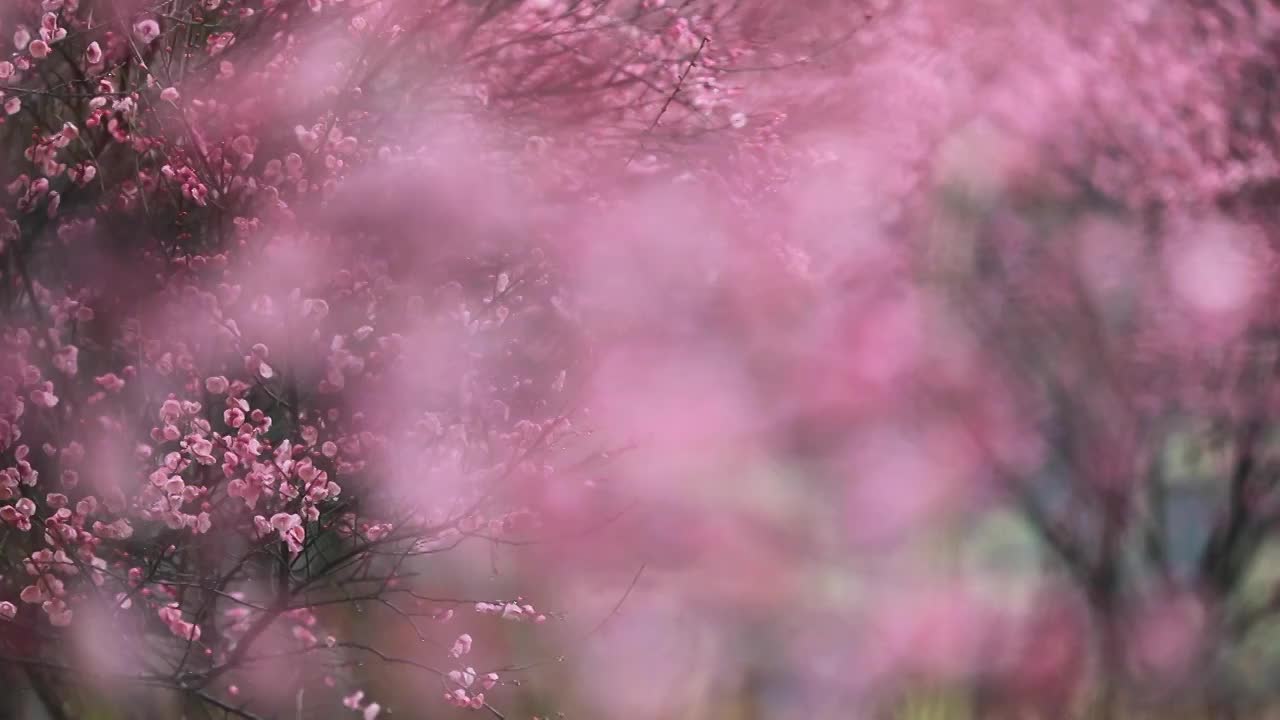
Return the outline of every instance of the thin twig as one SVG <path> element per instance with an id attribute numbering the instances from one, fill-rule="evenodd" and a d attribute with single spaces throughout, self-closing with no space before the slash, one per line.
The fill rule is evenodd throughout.
<path id="1" fill-rule="evenodd" d="M 651 124 L 642 135 L 636 149 L 627 160 L 625 164 L 628 168 L 644 147 L 643 141 L 656 128 L 665 113 L 679 92 L 686 77 L 695 65 L 701 53 L 710 40 L 709 37 L 704 36 L 690 61 L 679 77 L 674 88 L 663 104 L 659 112 Z"/>

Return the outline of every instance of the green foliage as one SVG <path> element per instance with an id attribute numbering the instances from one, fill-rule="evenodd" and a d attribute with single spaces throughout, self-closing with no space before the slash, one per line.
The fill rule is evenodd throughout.
<path id="1" fill-rule="evenodd" d="M 966 693 L 958 690 L 930 690 L 910 694 L 899 703 L 890 716 L 894 720 L 978 720 L 973 713 L 972 704 Z"/>

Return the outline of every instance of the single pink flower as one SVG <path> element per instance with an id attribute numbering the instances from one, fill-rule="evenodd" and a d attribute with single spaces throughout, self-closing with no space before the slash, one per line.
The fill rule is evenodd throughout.
<path id="1" fill-rule="evenodd" d="M 158 23 L 152 19 L 146 19 L 138 22 L 134 26 L 134 33 L 136 38 L 145 44 L 148 44 L 155 40 L 161 34 L 161 29 Z"/>
<path id="2" fill-rule="evenodd" d="M 455 641 L 450 651 L 451 657 L 459 658 L 469 653 L 472 647 L 472 637 L 468 634 L 461 634 Z"/>

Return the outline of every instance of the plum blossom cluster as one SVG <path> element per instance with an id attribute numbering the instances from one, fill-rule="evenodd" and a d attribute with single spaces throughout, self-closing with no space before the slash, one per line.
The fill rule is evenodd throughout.
<path id="1" fill-rule="evenodd" d="M 361 716 L 362 720 L 373 720 L 378 717 L 381 711 L 381 706 L 375 702 L 370 702 L 363 704 L 365 692 L 357 690 L 351 694 L 344 697 L 343 702 L 344 707 L 359 712 Z"/>
<path id="2" fill-rule="evenodd" d="M 504 620 L 519 621 L 526 621 L 536 623 L 541 623 L 547 621 L 547 615 L 539 612 L 530 604 L 522 602 L 518 597 L 514 602 L 498 603 L 478 602 L 475 606 L 475 610 L 478 614 L 497 616 Z"/>
<path id="3" fill-rule="evenodd" d="M 473 667 L 467 667 L 461 670 L 454 670 L 449 672 L 447 677 L 450 684 L 455 686 L 445 694 L 445 701 L 457 708 L 479 709 L 484 708 L 486 704 L 484 691 L 490 690 L 499 683 L 499 675 L 493 671 L 479 676 Z"/>
<path id="4" fill-rule="evenodd" d="M 500 676 L 495 672 L 480 674 L 472 667 L 468 666 L 464 668 L 452 670 L 445 675 L 446 684 L 445 701 L 458 708 L 480 709 L 487 707 L 484 693 L 499 684 Z M 450 657 L 459 659 L 471 652 L 473 640 L 469 634 L 461 634 L 455 641 L 449 652 Z"/>

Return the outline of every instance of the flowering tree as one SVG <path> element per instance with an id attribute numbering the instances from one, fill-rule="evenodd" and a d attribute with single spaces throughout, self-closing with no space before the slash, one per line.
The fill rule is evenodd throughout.
<path id="1" fill-rule="evenodd" d="M 1275 114 L 1271 82 L 1278 17 L 1267 3 L 1061 3 L 910 4 L 880 33 L 883 79 L 863 68 L 809 103 L 837 116 L 835 124 L 811 111 L 798 121 L 826 132 L 811 164 L 803 162 L 759 233 L 728 220 L 710 224 L 740 245 L 698 244 L 674 270 L 637 251 L 652 279 L 654 309 L 628 307 L 633 355 L 610 366 L 617 422 L 657 427 L 645 408 L 673 425 L 635 470 L 635 486 L 654 487 L 654 465 L 682 478 L 662 495 L 667 522 L 635 542 L 670 542 L 693 556 L 697 603 L 737 608 L 747 618 L 727 636 L 771 633 L 757 657 L 730 641 L 714 667 L 741 662 L 760 714 L 776 717 L 871 717 L 923 685 L 962 697 L 943 710 L 906 705 L 898 717 L 1169 717 L 1189 709 L 1214 717 L 1259 717 L 1274 705 L 1276 559 L 1274 476 Z M 697 485 L 709 465 L 735 479 L 717 492 Z M 754 256 L 740 246 L 771 233 L 783 240 Z M 890 127 L 859 143 L 876 112 L 888 114 Z"/>
<path id="2" fill-rule="evenodd" d="M 1097 35 L 1073 36 L 1058 58 L 1063 79 L 1045 85 L 1073 100 L 1078 123 L 1042 125 L 1029 134 L 1046 154 L 1037 168 L 1022 164 L 1002 197 L 958 186 L 953 216 L 976 231 L 961 271 L 941 281 L 961 301 L 965 323 L 985 345 L 995 385 L 970 398 L 989 419 L 992 401 L 1025 422 L 1018 445 L 977 439 L 1001 487 L 1075 586 L 1091 620 L 1093 640 L 1060 657 L 1063 683 L 1082 682 L 1077 659 L 1092 655 L 1096 672 L 1092 685 L 1101 717 L 1113 717 L 1124 707 L 1200 705 L 1218 717 L 1250 712 L 1271 700 L 1246 669 L 1270 662 L 1255 650 L 1276 607 L 1267 554 L 1275 541 L 1271 511 L 1272 355 L 1275 284 L 1265 278 L 1276 248 L 1266 190 L 1276 182 L 1276 141 L 1270 82 L 1279 19 L 1273 9 L 1248 2 L 1192 2 L 1161 8 L 1136 2 L 1109 15 Z M 1009 126 L 1024 129 L 1010 106 Z"/>
<path id="3" fill-rule="evenodd" d="M 975 590 L 969 567 L 942 572 L 922 592 L 909 571 L 861 561 L 909 587 L 888 592 L 864 636 L 851 630 L 845 640 L 874 647 L 853 657 L 878 671 L 866 693 L 883 697 L 915 683 L 960 689 L 980 717 L 1164 717 L 1191 707 L 1215 717 L 1256 716 L 1275 701 L 1268 677 L 1275 608 L 1274 407 L 1275 111 L 1271 84 L 1278 19 L 1272 6 L 1247 2 L 1022 6 L 1005 30 L 1027 40 L 994 59 L 981 41 L 973 43 L 974 88 L 935 132 L 936 147 L 911 159 L 925 168 L 897 212 L 867 218 L 884 223 L 887 239 L 822 245 L 825 224 L 806 225 L 801 247 L 820 259 L 792 271 L 806 289 L 778 291 L 813 312 L 784 331 L 752 317 L 752 329 L 797 416 L 791 420 L 806 460 L 843 479 L 834 497 L 852 496 L 844 516 L 856 545 L 883 554 L 938 532 L 955 545 L 988 531 L 979 522 L 998 512 L 1007 536 L 1024 532 L 1037 560 L 1032 593 L 1014 592 L 1008 569 L 988 570 L 1005 583 L 994 600 Z M 963 39 L 972 7 L 957 5 L 930 19 Z M 822 179 L 860 180 L 857 165 L 881 159 L 865 151 Z M 912 65 L 886 62 L 886 74 L 898 82 Z M 946 592 L 952 600 L 914 602 L 903 597 Z M 934 59 L 956 85 L 965 72 Z M 963 93 L 935 91 L 930 108 Z M 926 129 L 914 110 L 893 117 Z"/>
<path id="4" fill-rule="evenodd" d="M 0 673 L 51 717 L 87 717 L 101 703 L 160 716 L 383 716 L 406 704 L 383 677 L 409 671 L 440 713 L 543 716 L 560 708 L 529 671 L 600 639 L 601 622 L 579 635 L 562 605 L 594 563 L 624 582 L 602 605 L 617 633 L 571 679 L 613 717 L 716 717 L 730 702 L 659 708 L 660 687 L 732 688 L 771 718 L 871 716 L 923 684 L 961 694 L 973 714 L 1032 718 L 1200 705 L 1220 715 L 1258 711 L 1275 697 L 1264 673 L 1276 604 L 1273 423 L 1276 128 L 1272 73 L 1280 21 L 1272 5 L 1244 0 L 1104 3 L 740 2 L 704 0 L 15 0 L 0 15 Z M 1032 580 L 966 565 L 972 543 L 1021 536 Z M 960 557 L 950 566 L 915 554 L 931 541 Z M 631 590 L 659 572 L 670 582 L 638 603 Z M 708 628 L 682 629 L 671 608 L 691 613 Z"/>
<path id="5" fill-rule="evenodd" d="M 515 679 L 499 666 L 472 668 L 472 634 L 486 622 L 544 623 L 550 614 L 520 597 L 455 597 L 423 571 L 424 561 L 470 540 L 538 539 L 537 501 L 574 467 L 576 393 L 590 356 L 567 303 L 552 245 L 528 242 L 498 207 L 489 216 L 457 211 L 475 192 L 496 205 L 517 203 L 529 190 L 580 193 L 594 167 L 659 171 L 700 134 L 749 126 L 726 69 L 756 54 L 758 16 L 722 3 L 452 2 L 305 0 L 171 0 L 155 3 L 96 0 L 22 0 L 0 10 L 5 49 L 0 61 L 0 149 L 8 200 L 0 215 L 3 327 L 0 356 L 0 664 L 55 717 L 78 717 L 98 698 L 257 717 L 295 706 L 346 708 L 370 720 L 383 710 L 346 668 L 369 659 L 413 667 L 437 682 L 443 703 L 502 716 L 493 694 Z M 336 628 L 335 607 L 385 607 L 435 650 L 432 660 L 395 656 Z M 535 181 L 523 187 L 487 175 L 481 149 Z M 739 135 L 745 146 L 762 147 L 773 139 L 767 124 Z"/>

